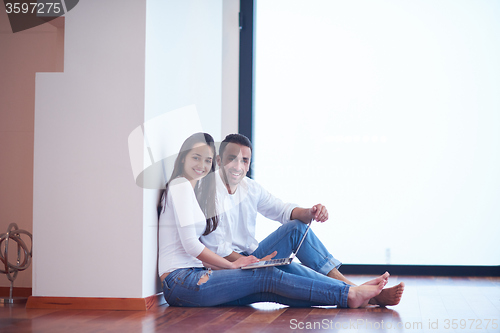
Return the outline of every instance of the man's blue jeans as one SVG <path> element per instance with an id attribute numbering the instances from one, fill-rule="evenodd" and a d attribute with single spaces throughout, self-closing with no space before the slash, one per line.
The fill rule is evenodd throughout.
<path id="1" fill-rule="evenodd" d="M 165 299 L 170 306 L 184 306 L 188 307 L 221 305 L 226 306 L 245 305 L 260 301 L 275 302 L 296 307 L 305 307 L 319 305 L 337 305 L 341 307 L 347 307 L 347 299 L 350 286 L 343 282 L 329 278 L 324 281 L 287 273 L 274 267 L 267 267 L 248 270 L 237 269 L 221 270 L 213 270 L 202 268 L 184 268 L 175 270 L 168 275 L 163 282 L 163 290 Z M 205 281 L 200 281 L 206 274 L 209 279 Z"/>
<path id="2" fill-rule="evenodd" d="M 278 266 L 276 267 L 288 273 L 316 279 L 331 279 L 325 276 L 333 269 L 341 266 L 341 262 L 333 257 L 314 233 L 311 227 L 297 254 L 297 256 L 303 265 L 293 263 L 289 265 Z M 262 258 L 270 254 L 274 251 L 278 252 L 274 258 L 287 258 L 297 248 L 304 233 L 308 225 L 298 220 L 294 220 L 281 226 L 262 241 L 259 243 L 259 247 L 251 254 L 258 258 Z"/>

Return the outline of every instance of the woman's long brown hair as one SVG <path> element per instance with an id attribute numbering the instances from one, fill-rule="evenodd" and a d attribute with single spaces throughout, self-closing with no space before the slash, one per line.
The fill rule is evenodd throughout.
<path id="1" fill-rule="evenodd" d="M 168 193 L 170 183 L 175 179 L 183 176 L 185 157 L 196 143 L 203 143 L 208 145 L 211 149 L 213 153 L 212 160 L 212 165 L 209 172 L 205 177 L 198 181 L 194 189 L 196 197 L 200 207 L 206 218 L 206 228 L 203 235 L 207 235 L 216 229 L 219 221 L 216 206 L 216 181 L 215 177 L 216 155 L 214 140 L 210 134 L 200 132 L 192 135 L 185 140 L 175 161 L 174 168 L 172 175 L 166 185 L 166 188 L 161 195 L 160 204 L 164 211 L 166 204 L 167 193 Z"/>

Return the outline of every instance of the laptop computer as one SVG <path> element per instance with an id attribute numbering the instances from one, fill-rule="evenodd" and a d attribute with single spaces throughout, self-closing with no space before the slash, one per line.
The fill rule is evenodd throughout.
<path id="1" fill-rule="evenodd" d="M 290 264 L 295 257 L 307 235 L 312 223 L 312 220 L 308 225 L 308 226 L 302 237 L 302 238 L 297 248 L 288 258 L 274 259 L 263 261 L 261 261 L 247 265 L 248 266 L 241 267 L 241 269 L 250 269 L 266 267 L 275 266 L 279 266 L 286 265 Z"/>

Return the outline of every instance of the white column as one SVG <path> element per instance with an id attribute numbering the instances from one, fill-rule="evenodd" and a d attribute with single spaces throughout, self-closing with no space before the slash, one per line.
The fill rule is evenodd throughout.
<path id="1" fill-rule="evenodd" d="M 66 15 L 64 74 L 37 74 L 35 112 L 34 185 L 33 229 L 34 243 L 33 278 L 33 296 L 85 297 L 112 297 L 135 298 L 147 296 L 143 294 L 143 190 L 135 185 L 131 171 L 126 138 L 132 129 L 144 122 L 144 103 L 146 0 L 113 1 L 109 0 L 83 0 Z"/>

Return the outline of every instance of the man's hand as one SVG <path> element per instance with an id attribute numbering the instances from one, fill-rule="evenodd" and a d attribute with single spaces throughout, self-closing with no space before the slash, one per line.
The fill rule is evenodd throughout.
<path id="1" fill-rule="evenodd" d="M 277 251 L 275 251 L 270 254 L 260 259 L 260 261 L 265 261 L 270 260 L 277 255 Z"/>
<path id="2" fill-rule="evenodd" d="M 309 210 L 312 217 L 310 218 L 320 222 L 324 222 L 328 220 L 328 212 L 325 206 L 321 204 L 318 204 L 309 209 Z"/>
<path id="3" fill-rule="evenodd" d="M 324 222 L 328 220 L 328 212 L 325 206 L 321 204 L 317 204 L 310 208 L 309 209 L 297 207 L 292 210 L 291 217 L 290 219 L 293 220 L 297 219 L 305 223 L 310 223 L 313 219 L 319 222 Z"/>
<path id="4" fill-rule="evenodd" d="M 235 269 L 240 268 L 259 261 L 259 259 L 251 255 L 252 256 L 243 256 L 239 258 L 235 261 L 230 264 L 232 264 L 232 268 Z"/>

